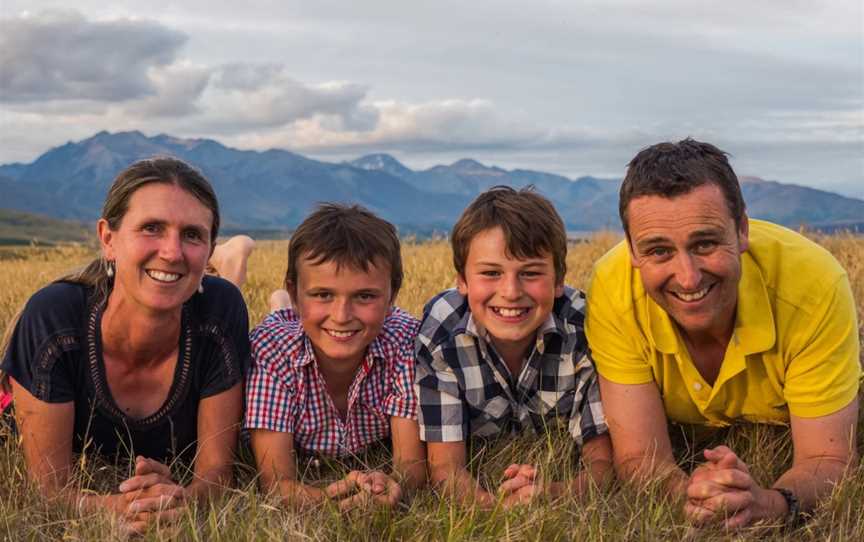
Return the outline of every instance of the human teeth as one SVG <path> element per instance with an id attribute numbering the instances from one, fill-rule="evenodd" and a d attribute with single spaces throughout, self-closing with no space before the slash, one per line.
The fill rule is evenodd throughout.
<path id="1" fill-rule="evenodd" d="M 162 282 L 173 282 L 178 280 L 181 276 L 180 274 L 164 272 L 160 271 L 152 270 L 148 270 L 147 273 L 152 279 Z"/>
<path id="2" fill-rule="evenodd" d="M 681 299 L 688 302 L 698 300 L 704 297 L 708 292 L 709 288 L 705 288 L 697 292 L 690 294 L 679 292 L 676 295 Z"/>
<path id="3" fill-rule="evenodd" d="M 517 308 L 500 308 L 500 307 L 495 310 L 502 316 L 507 317 L 515 317 L 520 315 L 524 313 L 527 309 Z"/>
<path id="4" fill-rule="evenodd" d="M 346 338 L 354 335 L 357 331 L 345 331 L 329 330 L 325 330 L 328 334 L 334 337 L 341 338 Z"/>

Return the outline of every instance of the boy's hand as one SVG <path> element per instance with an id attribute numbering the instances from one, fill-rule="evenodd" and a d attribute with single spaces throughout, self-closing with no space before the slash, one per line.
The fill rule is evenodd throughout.
<path id="1" fill-rule="evenodd" d="M 136 458 L 135 475 L 120 484 L 119 489 L 127 503 L 125 514 L 123 521 L 125 530 L 131 533 L 143 533 L 151 523 L 173 521 L 180 517 L 186 504 L 186 490 L 171 479 L 170 469 L 165 465 L 157 461 L 140 456 Z"/>
<path id="2" fill-rule="evenodd" d="M 545 493 L 545 489 L 539 478 L 539 471 L 534 465 L 524 464 L 512 464 L 505 469 L 504 474 L 505 480 L 499 485 L 499 491 L 504 498 L 502 504 L 506 508 L 529 503 Z"/>
<path id="3" fill-rule="evenodd" d="M 357 471 L 352 471 L 344 478 L 325 487 L 325 494 L 330 498 L 339 498 L 339 508 L 345 511 L 352 508 L 368 506 L 370 503 L 393 508 L 401 499 L 402 495 L 401 487 L 392 477 L 380 471 L 363 472 Z"/>

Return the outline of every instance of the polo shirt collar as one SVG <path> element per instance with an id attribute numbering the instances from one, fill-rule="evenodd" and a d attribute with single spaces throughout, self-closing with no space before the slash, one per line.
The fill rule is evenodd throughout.
<path id="1" fill-rule="evenodd" d="M 749 253 L 744 252 L 741 257 L 741 276 L 738 286 L 738 295 L 735 326 L 732 339 L 743 354 L 749 354 L 766 351 L 774 345 L 776 337 L 773 313 L 766 286 L 758 266 Z M 652 338 L 656 349 L 666 354 L 676 354 L 679 349 L 678 333 L 670 317 L 646 292 L 647 308 Z"/>

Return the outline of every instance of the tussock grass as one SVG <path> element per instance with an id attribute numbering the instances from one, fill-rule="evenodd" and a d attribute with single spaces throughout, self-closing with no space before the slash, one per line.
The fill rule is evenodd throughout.
<path id="1" fill-rule="evenodd" d="M 637 489 L 616 485 L 609 491 L 596 491 L 581 501 L 567 498 L 510 511 L 499 508 L 487 510 L 458 506 L 425 489 L 395 510 L 366 510 L 341 513 L 331 505 L 299 510 L 282 510 L 271 496 L 258 491 L 248 450 L 241 450 L 237 465 L 237 485 L 218 501 L 191 508 L 179 524 L 153 528 L 142 540 L 231 541 L 278 539 L 304 541 L 452 540 L 599 541 L 637 540 L 642 541 L 695 540 L 864 541 L 864 468 L 857 467 L 816 510 L 811 520 L 792 531 L 762 525 L 731 534 L 718 529 L 694 531 L 688 527 L 677 504 L 670 502 L 660 485 Z M 27 481 L 23 459 L 9 427 L 0 423 L 0 540 L 117 540 L 125 538 L 114 520 L 101 513 L 82 514 L 41 498 Z M 767 485 L 790 465 L 792 450 L 787 427 L 745 424 L 714 432 L 674 425 L 669 428 L 679 462 L 688 470 L 698 464 L 702 448 L 726 442 L 749 464 L 756 480 Z M 0 249 L 0 321 L 4 326 L 30 294 L 49 281 L 88 261 L 96 252 L 91 246 Z M 552 479 L 571 480 L 578 470 L 572 444 L 564 432 L 551 427 L 547 436 L 472 442 L 471 465 L 487 488 L 496 486 L 506 466 L 512 461 L 537 462 Z M 428 297 L 455 284 L 449 247 L 442 241 L 423 243 L 406 242 L 403 251 L 406 279 L 396 303 L 418 317 Z M 248 280 L 243 289 L 253 326 L 266 314 L 269 293 L 282 284 L 288 245 L 284 242 L 260 242 L 250 261 Z M 864 306 L 864 238 L 840 235 L 815 237 L 847 268 L 861 317 Z M 570 245 L 567 284 L 585 288 L 592 262 L 620 239 L 606 232 L 587 242 Z M 130 471 L 130 465 L 111 466 L 87 456 L 79 462 L 74 481 L 75 486 L 101 492 L 115 487 Z M 311 483 L 332 481 L 356 466 L 385 466 L 389 453 L 382 447 L 346 462 L 326 461 L 318 468 L 306 460 L 299 465 L 305 479 Z M 858 450 L 864 450 L 864 414 L 859 420 Z"/>

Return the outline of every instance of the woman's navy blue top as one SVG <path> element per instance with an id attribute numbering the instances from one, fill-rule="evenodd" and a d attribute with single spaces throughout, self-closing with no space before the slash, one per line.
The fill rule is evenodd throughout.
<path id="1" fill-rule="evenodd" d="M 19 320 L 0 368 L 11 376 L 39 400 L 51 403 L 74 402 L 75 412 L 73 447 L 75 452 L 96 452 L 115 462 L 141 455 L 165 462 L 178 458 L 191 466 L 196 452 L 198 407 L 201 399 L 223 392 L 241 381 L 250 356 L 247 310 L 239 290 L 229 282 L 216 277 L 206 276 L 203 283 L 204 294 L 196 293 L 183 305 L 177 362 L 172 384 L 165 402 L 156 412 L 142 419 L 132 418 L 124 414 L 114 401 L 106 381 L 100 332 L 103 307 L 91 302 L 91 291 L 83 285 L 66 282 L 53 283 L 39 291 L 30 298 Z"/>

